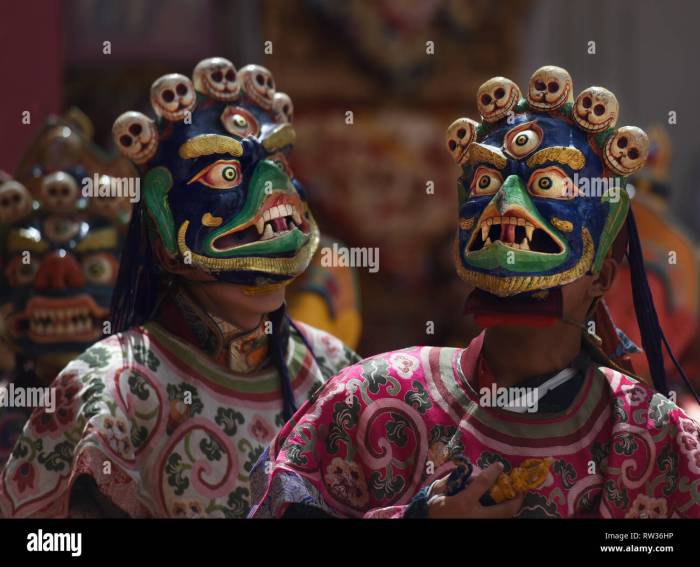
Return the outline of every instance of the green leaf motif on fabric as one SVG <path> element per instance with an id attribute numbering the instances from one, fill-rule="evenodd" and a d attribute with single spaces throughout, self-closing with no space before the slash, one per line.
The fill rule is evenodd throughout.
<path id="1" fill-rule="evenodd" d="M 153 351 L 141 344 L 138 344 L 133 346 L 132 350 L 134 359 L 138 363 L 148 367 L 151 371 L 156 372 L 160 364 L 160 361 Z"/>
<path id="2" fill-rule="evenodd" d="M 43 440 L 40 438 L 34 438 L 22 436 L 20 437 L 12 451 L 12 457 L 15 459 L 21 459 L 26 457 L 31 454 L 28 460 L 33 461 L 36 455 L 43 450 Z"/>
<path id="3" fill-rule="evenodd" d="M 663 492 L 665 496 L 669 496 L 675 491 L 679 481 L 678 460 L 678 455 L 674 450 L 674 446 L 670 443 L 665 443 L 656 461 L 659 468 L 664 474 L 664 481 Z"/>
<path id="4" fill-rule="evenodd" d="M 52 451 L 48 453 L 43 453 L 39 454 L 38 460 L 48 471 L 63 471 L 70 467 L 73 459 L 74 445 L 67 440 L 56 445 Z"/>
<path id="5" fill-rule="evenodd" d="M 410 427 L 410 424 L 405 417 L 397 413 L 391 413 L 391 420 L 387 422 L 386 426 L 387 436 L 388 439 L 400 447 L 405 447 L 408 440 L 407 431 Z"/>
<path id="6" fill-rule="evenodd" d="M 624 402 L 619 399 L 615 399 L 613 406 L 613 414 L 614 418 L 617 422 L 626 423 L 630 420 L 629 419 L 624 407 Z"/>
<path id="7" fill-rule="evenodd" d="M 281 412 L 277 414 L 276 413 L 274 420 L 275 425 L 279 428 L 283 427 L 285 425 L 286 421 L 282 412 Z"/>
<path id="8" fill-rule="evenodd" d="M 249 473 L 250 473 L 255 465 L 262 454 L 264 449 L 262 446 L 259 446 L 254 448 L 247 453 L 247 460 L 244 466 L 244 470 Z"/>
<path id="9" fill-rule="evenodd" d="M 401 476 L 393 477 L 391 467 L 386 469 L 386 475 L 384 479 L 382 479 L 380 473 L 376 471 L 371 474 L 369 483 L 374 497 L 377 501 L 390 500 L 388 501 L 394 500 L 396 496 L 405 488 L 405 481 Z"/>
<path id="10" fill-rule="evenodd" d="M 101 369 L 108 366 L 110 358 L 110 353 L 108 349 L 102 346 L 93 346 L 78 356 L 78 359 L 88 364 L 90 368 L 97 369 Z"/>
<path id="11" fill-rule="evenodd" d="M 627 508 L 629 504 L 627 490 L 623 487 L 619 487 L 613 479 L 605 481 L 604 485 L 605 497 L 617 507 L 623 509 Z"/>
<path id="12" fill-rule="evenodd" d="M 188 487 L 190 483 L 188 479 L 184 476 L 184 472 L 190 468 L 189 466 L 183 463 L 181 455 L 174 453 L 169 456 L 166 464 L 165 471 L 168 476 L 168 484 L 173 488 L 176 495 L 181 496 Z"/>
<path id="13" fill-rule="evenodd" d="M 346 432 L 357 424 L 360 411 L 360 404 L 359 400 L 356 396 L 352 396 L 352 406 L 348 406 L 345 402 L 334 403 L 333 422 L 329 425 L 328 436 L 326 440 L 326 446 L 328 453 L 335 454 L 339 451 L 338 443 L 343 442 L 347 447 L 351 445 L 351 438 Z"/>
<path id="14" fill-rule="evenodd" d="M 223 453 L 223 449 L 217 439 L 210 435 L 207 435 L 207 437 L 201 440 L 199 446 L 202 453 L 206 456 L 209 461 L 220 461 Z"/>
<path id="15" fill-rule="evenodd" d="M 147 381 L 139 374 L 137 372 L 131 371 L 128 377 L 127 382 L 129 386 L 129 391 L 139 399 L 143 401 L 147 400 L 150 394 Z"/>
<path id="16" fill-rule="evenodd" d="M 638 444 L 635 438 L 631 434 L 627 433 L 623 433 L 615 436 L 613 446 L 615 453 L 619 454 L 623 454 L 629 456 L 633 454 L 638 448 Z"/>
<path id="17" fill-rule="evenodd" d="M 386 375 L 388 371 L 388 362 L 383 359 L 375 358 L 376 359 L 369 360 L 361 364 L 362 369 L 361 376 L 365 381 L 368 391 L 374 394 L 378 394 L 382 385 L 386 385 L 388 381 Z"/>
<path id="18" fill-rule="evenodd" d="M 555 461 L 552 465 L 552 470 L 560 476 L 564 488 L 569 489 L 575 484 L 577 476 L 575 468 L 569 463 L 562 459 Z"/>
<path id="19" fill-rule="evenodd" d="M 589 490 L 584 493 L 578 500 L 578 510 L 583 513 L 589 514 L 594 512 L 598 508 L 600 504 L 601 494 L 600 490 Z"/>
<path id="20" fill-rule="evenodd" d="M 243 415 L 232 408 L 228 408 L 218 407 L 215 419 L 216 424 L 220 426 L 227 435 L 233 436 L 237 433 L 238 425 L 242 425 L 245 421 Z"/>
<path id="21" fill-rule="evenodd" d="M 100 398 L 105 389 L 105 384 L 98 377 L 93 377 L 90 381 L 88 387 L 82 392 L 81 398 L 83 401 L 87 401 L 92 400 L 96 398 Z"/>
<path id="22" fill-rule="evenodd" d="M 308 458 L 304 455 L 305 449 L 302 445 L 294 443 L 290 443 L 289 445 L 285 445 L 285 455 L 289 462 L 297 466 L 304 466 L 308 464 Z"/>
<path id="23" fill-rule="evenodd" d="M 413 381 L 412 383 L 413 389 L 407 392 L 404 398 L 404 401 L 415 409 L 420 413 L 423 414 L 432 407 L 432 403 L 428 394 L 422 384 L 418 381 Z"/>
<path id="24" fill-rule="evenodd" d="M 245 518 L 249 510 L 249 491 L 247 488 L 238 486 L 233 492 L 231 492 L 228 497 L 227 504 L 229 508 L 222 510 L 227 518 Z"/>
<path id="25" fill-rule="evenodd" d="M 148 431 L 146 427 L 137 424 L 133 424 L 130 433 L 130 439 L 132 444 L 135 448 L 139 448 L 146 440 L 148 435 Z"/>

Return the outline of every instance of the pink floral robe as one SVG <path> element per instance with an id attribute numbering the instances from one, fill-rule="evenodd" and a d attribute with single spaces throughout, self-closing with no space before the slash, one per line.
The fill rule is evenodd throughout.
<path id="1" fill-rule="evenodd" d="M 670 400 L 636 380 L 610 368 L 591 364 L 575 399 L 566 410 L 555 414 L 515 413 L 479 405 L 479 395 L 472 382 L 483 339 L 481 335 L 467 348 L 414 347 L 375 356 L 342 370 L 298 412 L 273 441 L 265 463 L 259 462 L 252 476 L 252 517 L 281 517 L 292 503 L 310 505 L 327 513 L 344 517 L 400 517 L 420 489 L 454 468 L 449 456 L 462 452 L 475 465 L 482 468 L 500 460 L 507 471 L 529 458 L 553 458 L 549 474 L 543 486 L 529 492 L 518 515 L 522 517 L 700 517 L 700 427 Z"/>

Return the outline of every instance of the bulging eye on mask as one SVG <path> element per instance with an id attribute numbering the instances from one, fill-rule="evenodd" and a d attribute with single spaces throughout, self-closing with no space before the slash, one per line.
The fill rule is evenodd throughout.
<path id="1" fill-rule="evenodd" d="M 186 268 L 177 270 L 180 276 L 197 280 L 210 279 L 246 286 L 250 291 L 287 284 L 305 270 L 318 245 L 319 232 L 303 191 L 285 159 L 295 140 L 292 100 L 285 94 L 277 92 L 273 76 L 265 67 L 250 65 L 238 69 L 227 59 L 217 57 L 203 60 L 195 67 L 192 80 L 184 75 L 170 74 L 155 81 L 151 90 L 151 102 L 156 116 L 155 120 L 133 111 L 122 114 L 114 124 L 113 132 L 116 146 L 143 169 L 143 210 L 150 237 L 170 259 L 160 264 L 164 271 L 171 271 L 175 263 Z"/>
<path id="2" fill-rule="evenodd" d="M 630 205 L 624 177 L 641 168 L 648 154 L 648 139 L 641 129 L 627 126 L 615 129 L 620 106 L 613 94 L 600 87 L 587 88 L 575 98 L 571 76 L 563 69 L 547 65 L 532 74 L 524 99 L 512 81 L 499 76 L 488 81 L 477 92 L 477 106 L 482 116 L 482 124 L 467 118 L 457 119 L 447 130 L 447 149 L 461 168 L 459 213 L 460 218 L 455 255 L 456 270 L 464 280 L 492 296 L 503 298 L 517 297 L 519 311 L 528 302 L 544 313 L 556 312 L 556 306 L 543 298 L 556 296 L 555 290 L 585 275 L 598 272 L 625 221 Z"/>

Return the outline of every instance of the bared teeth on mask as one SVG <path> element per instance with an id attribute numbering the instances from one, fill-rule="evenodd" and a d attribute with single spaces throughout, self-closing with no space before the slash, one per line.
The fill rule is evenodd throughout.
<path id="1" fill-rule="evenodd" d="M 265 222 L 264 218 L 260 217 L 256 222 L 255 225 L 258 232 L 258 234 L 262 234 L 264 230 Z"/>
<path id="2" fill-rule="evenodd" d="M 527 240 L 532 240 L 534 230 L 534 226 L 530 223 L 526 223 L 525 227 Z"/>
<path id="3" fill-rule="evenodd" d="M 265 225 L 265 227 L 261 240 L 265 240 L 273 238 L 274 235 L 272 226 L 269 223 Z"/>

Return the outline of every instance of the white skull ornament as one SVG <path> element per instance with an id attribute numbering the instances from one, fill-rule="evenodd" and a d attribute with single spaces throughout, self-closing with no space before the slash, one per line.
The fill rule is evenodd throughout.
<path id="1" fill-rule="evenodd" d="M 477 93 L 477 107 L 484 121 L 491 123 L 503 119 L 515 107 L 521 97 L 521 93 L 519 87 L 512 81 L 503 77 L 493 77 L 481 85 Z"/>
<path id="2" fill-rule="evenodd" d="M 114 141 L 121 153 L 126 157 L 138 164 L 142 164 L 149 160 L 156 154 L 158 147 L 158 134 L 154 122 L 142 113 L 134 111 L 128 111 L 119 116 L 114 123 L 112 131 Z"/>
<path id="3" fill-rule="evenodd" d="M 156 114 L 163 117 L 172 122 L 184 120 L 194 109 L 196 104 L 196 96 L 193 84 L 190 79 L 183 75 L 174 73 L 163 76 L 156 80 L 151 87 L 150 97 L 152 106 Z"/>
<path id="4" fill-rule="evenodd" d="M 242 88 L 246 95 L 254 102 L 266 110 L 271 110 L 273 107 L 275 91 L 275 85 L 273 77 L 270 71 L 264 67 L 259 65 L 251 64 L 243 67 L 239 72 Z"/>
<path id="5" fill-rule="evenodd" d="M 43 209 L 58 213 L 67 213 L 75 210 L 79 197 L 79 189 L 77 184 L 72 176 L 62 171 L 58 171 L 45 176 L 41 181 L 39 196 L 39 200 Z"/>
<path id="6" fill-rule="evenodd" d="M 292 123 L 293 119 L 293 113 L 294 109 L 291 97 L 285 93 L 281 92 L 276 92 L 273 98 L 273 109 L 275 116 L 275 120 L 280 123 Z"/>
<path id="7" fill-rule="evenodd" d="M 29 214 L 32 209 L 32 200 L 28 190 L 20 183 L 11 179 L 3 183 L 0 183 L 0 223 L 7 224 L 11 224 L 20 220 Z"/>
<path id="8" fill-rule="evenodd" d="M 604 149 L 604 160 L 607 167 L 617 175 L 626 176 L 631 174 L 637 171 L 643 167 L 648 156 L 650 143 L 647 134 L 640 128 L 633 126 L 623 126 L 607 139 Z"/>
<path id="9" fill-rule="evenodd" d="M 530 107 L 537 110 L 554 110 L 561 107 L 568 102 L 573 102 L 573 84 L 570 74 L 564 69 L 560 67 L 548 65 L 540 68 L 535 71 L 529 80 L 527 98 Z"/>
<path id="10" fill-rule="evenodd" d="M 236 69 L 233 63 L 225 58 L 217 57 L 213 57 L 204 60 L 197 64 L 193 72 L 194 86 L 196 90 L 205 94 L 216 100 L 226 102 L 231 102 L 235 100 L 239 97 L 241 88 Z"/>
<path id="11" fill-rule="evenodd" d="M 469 146 L 476 139 L 477 129 L 479 125 L 476 121 L 468 118 L 458 118 L 448 127 L 446 135 L 446 141 L 449 152 L 456 163 L 461 166 L 467 158 Z"/>
<path id="12" fill-rule="evenodd" d="M 619 113 L 619 104 L 614 94 L 605 88 L 593 86 L 586 89 L 579 94 L 575 101 L 572 116 L 581 129 L 589 133 L 599 133 L 615 126 Z"/>

